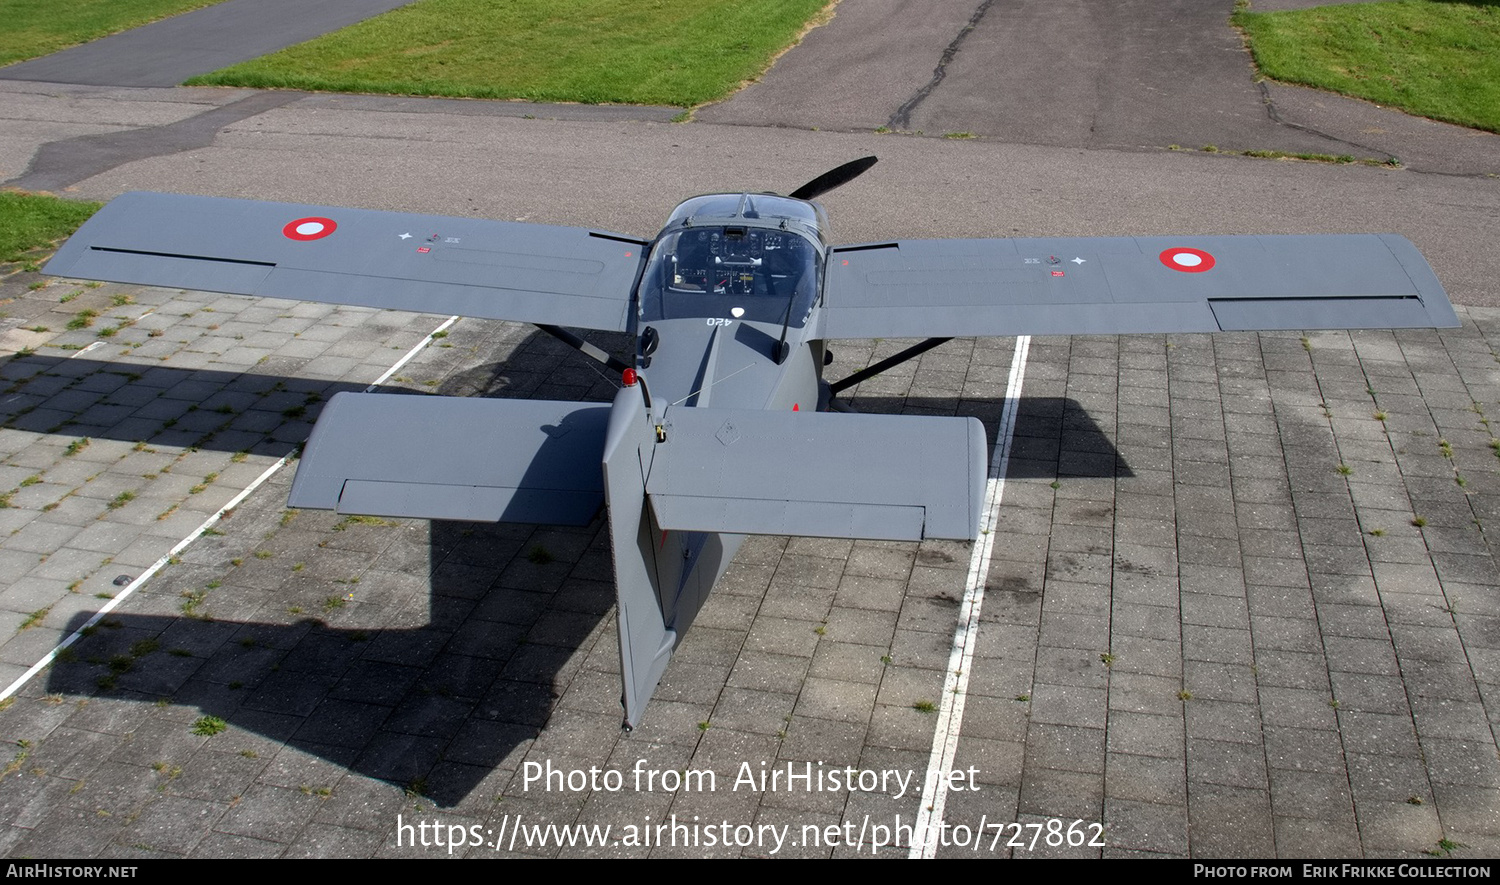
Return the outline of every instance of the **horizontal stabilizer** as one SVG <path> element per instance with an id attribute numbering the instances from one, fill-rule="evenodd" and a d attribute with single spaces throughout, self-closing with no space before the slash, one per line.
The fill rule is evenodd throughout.
<path id="1" fill-rule="evenodd" d="M 657 523 L 662 529 L 893 540 L 920 540 L 926 538 L 972 539 L 976 534 L 986 478 L 986 445 L 983 427 L 977 419 L 808 412 L 772 412 L 703 408 L 669 409 L 665 423 L 666 440 L 655 447 L 646 489 Z"/>
<path id="2" fill-rule="evenodd" d="M 620 331 L 627 329 L 630 295 L 643 258 L 642 241 L 578 228 L 304 205 L 138 192 L 121 195 L 98 212 L 66 242 L 46 267 L 46 273 L 67 277 L 463 316 Z"/>
<path id="3" fill-rule="evenodd" d="M 1407 239 L 1394 235 L 1316 235 L 1108 238 L 911 240 L 834 248 L 829 263 L 821 333 L 825 338 L 922 337 L 1155 333 L 1268 330 L 1448 327 L 1460 325 L 1444 290 L 1419 252 Z"/>
<path id="4" fill-rule="evenodd" d="M 329 402 L 308 441 L 288 500 L 291 507 L 337 510 L 341 513 L 378 516 L 577 525 L 588 524 L 603 502 L 601 459 L 609 405 L 540 401 L 385 394 L 340 393 Z"/>

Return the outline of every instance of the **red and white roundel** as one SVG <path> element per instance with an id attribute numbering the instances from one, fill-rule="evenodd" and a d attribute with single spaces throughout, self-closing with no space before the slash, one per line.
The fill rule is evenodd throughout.
<path id="1" fill-rule="evenodd" d="M 1214 256 L 1207 252 L 1199 249 L 1183 247 L 1168 249 L 1160 253 L 1159 258 L 1164 265 L 1174 270 L 1192 273 L 1202 272 L 1212 269 L 1216 263 Z"/>
<path id="2" fill-rule="evenodd" d="M 287 223 L 282 229 L 283 235 L 293 240 L 306 241 L 320 239 L 333 233 L 337 227 L 337 223 L 331 219 L 323 217 L 308 217 L 297 219 Z"/>

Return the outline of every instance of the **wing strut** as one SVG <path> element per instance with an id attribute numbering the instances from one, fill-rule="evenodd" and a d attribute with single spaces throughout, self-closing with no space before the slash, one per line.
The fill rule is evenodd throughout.
<path id="1" fill-rule="evenodd" d="M 892 368 L 899 364 L 922 354 L 952 339 L 950 336 L 939 338 L 930 338 L 835 383 L 830 384 L 830 392 L 835 395 L 866 380 Z"/>
<path id="2" fill-rule="evenodd" d="M 622 372 L 631 366 L 611 355 L 596 345 L 556 325 L 542 324 L 534 324 L 540 330 L 560 340 L 564 343 L 587 356 L 618 372 Z"/>

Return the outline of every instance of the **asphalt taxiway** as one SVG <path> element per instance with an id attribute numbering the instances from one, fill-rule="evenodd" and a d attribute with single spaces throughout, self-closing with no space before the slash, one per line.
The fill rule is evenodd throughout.
<path id="1" fill-rule="evenodd" d="M 405 5 L 413 0 L 342 0 L 338 3 L 310 4 L 289 0 L 223 0 L 204 7 L 160 20 L 48 55 L 0 68 L 0 79 L 108 86 L 169 87 L 195 76 L 265 55 Z"/>

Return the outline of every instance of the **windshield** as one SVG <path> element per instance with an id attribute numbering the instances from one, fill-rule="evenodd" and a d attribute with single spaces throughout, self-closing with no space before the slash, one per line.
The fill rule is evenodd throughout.
<path id="1" fill-rule="evenodd" d="M 789 317 L 791 327 L 803 326 L 816 298 L 820 266 L 820 251 L 803 236 L 783 230 L 725 226 L 692 227 L 665 235 L 657 243 L 641 284 L 641 315 L 645 321 L 690 317 L 745 319 L 780 324 Z"/>
<path id="2" fill-rule="evenodd" d="M 711 194 L 691 198 L 681 203 L 673 212 L 664 226 L 669 228 L 692 218 L 703 219 L 783 219 L 799 222 L 813 229 L 827 226 L 820 207 L 816 203 L 769 194 L 735 194 Z"/>

